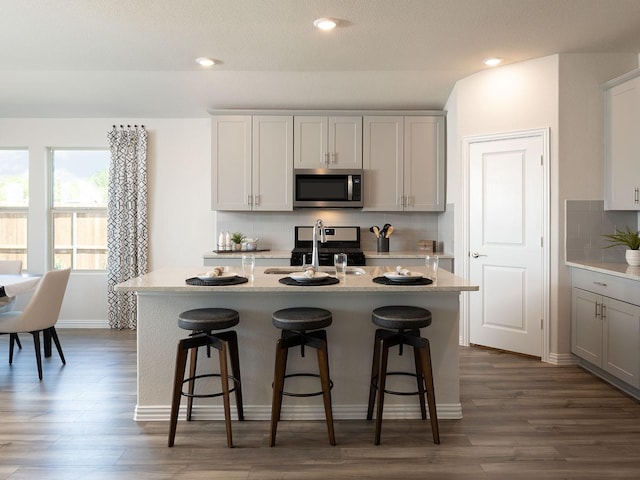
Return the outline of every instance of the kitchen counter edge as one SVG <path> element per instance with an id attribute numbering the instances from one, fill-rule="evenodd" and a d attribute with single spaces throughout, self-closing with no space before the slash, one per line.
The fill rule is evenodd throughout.
<path id="1" fill-rule="evenodd" d="M 640 267 L 629 266 L 628 264 L 624 263 L 594 262 L 590 261 L 565 261 L 565 265 L 570 267 L 577 268 L 610 275 L 631 280 L 640 281 Z"/>

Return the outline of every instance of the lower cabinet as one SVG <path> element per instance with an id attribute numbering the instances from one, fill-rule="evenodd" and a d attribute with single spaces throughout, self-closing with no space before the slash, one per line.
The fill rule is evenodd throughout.
<path id="1" fill-rule="evenodd" d="M 579 271 L 574 269 L 572 292 L 572 315 L 571 348 L 573 353 L 590 364 L 635 388 L 640 388 L 640 306 L 629 302 L 637 302 L 637 298 L 631 298 L 626 294 L 629 289 L 633 290 L 633 286 L 627 287 L 621 283 L 627 281 L 635 284 L 636 291 L 639 283 L 610 276 L 583 272 L 575 274 Z"/>

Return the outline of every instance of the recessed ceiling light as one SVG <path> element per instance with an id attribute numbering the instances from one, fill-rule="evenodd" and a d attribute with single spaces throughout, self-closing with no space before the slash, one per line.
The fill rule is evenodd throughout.
<path id="1" fill-rule="evenodd" d="M 496 57 L 485 58 L 487 59 L 483 60 L 484 65 L 491 67 L 496 66 L 502 63 L 503 59 Z"/>
<path id="2" fill-rule="evenodd" d="M 205 57 L 201 57 L 196 59 L 196 62 L 200 65 L 204 67 L 209 67 L 214 65 L 215 63 L 215 61 L 213 59 Z"/>
<path id="3" fill-rule="evenodd" d="M 319 18 L 313 21 L 313 23 L 316 28 L 326 31 L 334 29 L 337 25 L 337 23 L 335 20 L 328 18 Z"/>

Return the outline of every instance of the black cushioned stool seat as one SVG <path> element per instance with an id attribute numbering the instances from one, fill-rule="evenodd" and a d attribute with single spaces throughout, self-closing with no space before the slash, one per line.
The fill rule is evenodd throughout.
<path id="1" fill-rule="evenodd" d="M 280 417 L 283 395 L 303 397 L 322 395 L 330 444 L 335 446 L 335 435 L 334 431 L 331 401 L 331 390 L 332 384 L 330 379 L 328 357 L 326 331 L 322 330 L 332 324 L 332 313 L 326 309 L 305 307 L 281 309 L 272 314 L 272 321 L 274 326 L 282 330 L 281 337 L 277 342 L 274 378 L 270 436 L 270 446 L 274 446 L 278 422 Z M 286 374 L 286 368 L 289 348 L 299 346 L 301 350 L 301 356 L 304 356 L 304 347 L 306 346 L 316 349 L 317 354 L 319 374 L 304 373 Z M 284 391 L 284 383 L 286 378 L 295 376 L 320 376 L 322 391 L 309 393 L 291 393 Z"/>
<path id="2" fill-rule="evenodd" d="M 244 420 L 243 411 L 237 335 L 233 330 L 218 332 L 235 326 L 239 323 L 239 315 L 237 311 L 225 308 L 201 308 L 186 311 L 179 314 L 178 319 L 178 326 L 183 329 L 192 331 L 191 335 L 187 338 L 180 340 L 177 347 L 176 362 L 172 400 L 168 446 L 172 447 L 174 443 L 181 396 L 187 396 L 187 422 L 192 419 L 193 398 L 217 397 L 222 395 L 223 399 L 227 440 L 228 447 L 233 447 L 230 410 L 230 393 L 235 392 L 238 420 Z M 196 375 L 198 348 L 202 346 L 206 346 L 208 356 L 211 348 L 216 348 L 219 352 L 220 374 L 214 373 Z M 196 380 L 209 377 L 220 377 L 223 392 L 213 393 L 195 393 Z M 184 378 L 188 352 L 192 353 L 188 377 Z M 228 372 L 227 351 L 230 359 L 232 376 Z M 188 384 L 187 392 L 182 391 L 184 383 Z M 233 381 L 233 388 L 229 388 L 229 380 Z"/>
<path id="3" fill-rule="evenodd" d="M 374 348 L 367 419 L 372 420 L 374 407 L 377 400 L 375 436 L 374 443 L 379 446 L 380 440 L 384 399 L 384 393 L 400 395 L 419 395 L 422 420 L 426 419 L 425 393 L 426 394 L 434 444 L 440 443 L 436 409 L 429 340 L 420 336 L 420 328 L 429 327 L 433 318 L 429 310 L 419 307 L 399 305 L 381 307 L 372 311 L 372 322 L 380 328 L 376 330 Z M 404 344 L 413 347 L 414 353 L 415 373 L 403 372 L 387 372 L 387 368 L 389 348 L 399 345 L 399 354 L 402 355 Z M 401 392 L 385 390 L 387 375 L 404 375 L 415 376 L 417 383 L 417 392 Z"/>

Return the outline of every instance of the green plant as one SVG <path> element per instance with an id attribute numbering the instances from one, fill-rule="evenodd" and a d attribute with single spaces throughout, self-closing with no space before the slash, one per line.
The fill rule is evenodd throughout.
<path id="1" fill-rule="evenodd" d="M 604 248 L 610 248 L 616 246 L 622 245 L 626 247 L 631 250 L 640 250 L 640 233 L 638 232 L 631 231 L 627 225 L 625 232 L 616 229 L 616 234 L 603 235 L 611 244 Z"/>
<path id="2" fill-rule="evenodd" d="M 243 242 L 246 237 L 243 233 L 239 232 L 235 232 L 231 235 L 231 239 L 233 243 L 239 244 Z"/>

